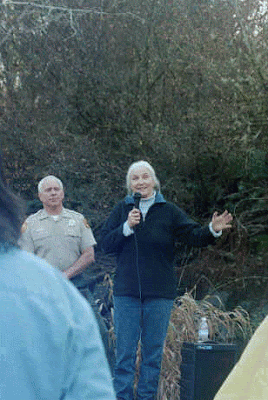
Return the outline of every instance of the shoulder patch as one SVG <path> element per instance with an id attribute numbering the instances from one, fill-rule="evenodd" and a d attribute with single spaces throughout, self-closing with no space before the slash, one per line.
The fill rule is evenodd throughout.
<path id="1" fill-rule="evenodd" d="M 86 228 L 90 228 L 90 225 L 89 225 L 87 220 L 84 218 L 83 222 Z"/>
<path id="2" fill-rule="evenodd" d="M 21 233 L 23 234 L 27 229 L 27 222 L 25 221 L 22 226 L 21 229 Z"/>

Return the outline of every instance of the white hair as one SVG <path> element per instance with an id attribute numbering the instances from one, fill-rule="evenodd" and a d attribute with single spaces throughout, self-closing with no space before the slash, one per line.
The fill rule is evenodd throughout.
<path id="1" fill-rule="evenodd" d="M 43 191 L 43 187 L 44 183 L 45 183 L 50 180 L 53 180 L 57 182 L 61 190 L 63 190 L 63 185 L 60 179 L 56 177 L 53 175 L 49 175 L 45 177 L 38 183 L 38 193 L 41 193 Z"/>
<path id="2" fill-rule="evenodd" d="M 126 185 L 128 194 L 132 194 L 131 185 L 131 181 L 130 183 L 131 178 L 131 174 L 136 170 L 142 167 L 148 169 L 153 179 L 155 184 L 154 187 L 156 190 L 160 191 L 160 183 L 156 175 L 154 168 L 146 161 L 140 160 L 142 161 L 138 161 L 131 164 L 128 170 L 126 177 Z"/>

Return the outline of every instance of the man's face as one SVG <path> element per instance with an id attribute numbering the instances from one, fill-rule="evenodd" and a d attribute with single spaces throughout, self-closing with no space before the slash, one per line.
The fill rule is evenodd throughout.
<path id="1" fill-rule="evenodd" d="M 38 195 L 40 200 L 43 204 L 43 206 L 45 206 L 49 208 L 56 208 L 62 204 L 64 197 L 64 192 L 56 181 L 52 179 L 50 179 L 43 183 L 42 191 Z"/>

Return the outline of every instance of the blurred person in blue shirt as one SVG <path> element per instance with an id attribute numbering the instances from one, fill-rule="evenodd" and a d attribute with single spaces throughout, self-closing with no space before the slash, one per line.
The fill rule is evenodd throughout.
<path id="1" fill-rule="evenodd" d="M 17 245 L 23 214 L 20 200 L 7 188 L 2 176 L 2 170 L 0 165 L 0 371 L 0 399 L 7 400 L 21 399 L 28 400 L 115 400 L 111 377 L 97 325 L 93 312 L 87 302 L 62 274 L 44 261 L 33 255 L 19 249 Z"/>

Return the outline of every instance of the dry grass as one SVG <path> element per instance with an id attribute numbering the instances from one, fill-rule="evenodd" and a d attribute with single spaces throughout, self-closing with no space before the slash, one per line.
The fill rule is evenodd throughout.
<path id="1" fill-rule="evenodd" d="M 201 301 L 196 301 L 191 294 L 187 294 L 177 299 L 175 303 L 170 322 L 164 350 L 158 394 L 158 400 L 180 400 L 179 391 L 181 355 L 181 349 L 183 342 L 196 342 L 199 323 L 202 316 L 206 316 L 208 322 L 210 334 L 210 340 L 223 343 L 234 343 L 237 339 L 245 341 L 252 335 L 248 313 L 239 307 L 231 311 L 225 311 L 221 305 L 220 299 L 217 299 L 217 307 L 213 305 L 213 300 L 215 303 L 215 297 L 211 298 L 208 296 Z"/>
<path id="2" fill-rule="evenodd" d="M 252 334 L 250 322 L 248 313 L 240 307 L 238 307 L 231 311 L 225 311 L 222 303 L 219 297 L 213 296 L 206 296 L 202 301 L 196 301 L 191 292 L 184 295 L 175 300 L 166 339 L 164 350 L 158 393 L 158 400 L 180 400 L 180 377 L 181 349 L 183 342 L 196 342 L 198 337 L 198 327 L 202 316 L 206 316 L 209 327 L 209 339 L 219 343 L 235 343 L 242 340 L 245 344 Z M 134 389 L 135 394 L 139 375 L 139 367 L 141 359 L 141 349 L 139 343 L 137 354 L 136 373 Z M 104 280 L 109 291 L 109 296 L 112 296 L 113 290 L 113 286 L 111 278 L 107 275 Z M 113 315 L 110 322 L 112 322 L 110 331 L 111 345 L 114 346 L 115 342 L 115 338 L 113 326 Z"/>

